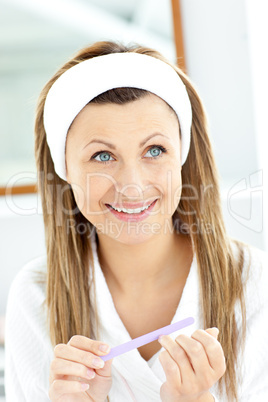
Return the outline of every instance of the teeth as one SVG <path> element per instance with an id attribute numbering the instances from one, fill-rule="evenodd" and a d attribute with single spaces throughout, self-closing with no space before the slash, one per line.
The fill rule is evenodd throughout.
<path id="1" fill-rule="evenodd" d="M 142 208 L 133 209 L 129 209 L 121 208 L 123 209 L 112 207 L 113 209 L 119 212 L 123 212 L 125 213 L 132 214 L 139 213 L 149 208 L 151 204 L 147 206 Z"/>

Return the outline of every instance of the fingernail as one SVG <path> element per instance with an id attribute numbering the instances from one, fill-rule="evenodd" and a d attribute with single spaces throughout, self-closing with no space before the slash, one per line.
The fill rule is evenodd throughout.
<path id="1" fill-rule="evenodd" d="M 105 363 L 104 362 L 103 360 L 96 358 L 94 358 L 92 362 L 93 366 L 96 368 L 103 368 Z"/>
<path id="2" fill-rule="evenodd" d="M 81 385 L 82 390 L 85 391 L 89 389 L 89 384 L 83 383 Z"/>
<path id="3" fill-rule="evenodd" d="M 99 346 L 99 350 L 103 352 L 107 352 L 110 348 L 110 346 L 108 345 L 103 344 Z"/>
<path id="4" fill-rule="evenodd" d="M 95 377 L 95 372 L 89 369 L 87 371 L 87 376 L 90 380 L 91 379 Z"/>
<path id="5" fill-rule="evenodd" d="M 216 339 L 218 339 L 219 331 L 220 330 L 216 327 L 212 327 L 214 328 L 210 328 L 214 331 L 214 337 L 215 335 Z"/>

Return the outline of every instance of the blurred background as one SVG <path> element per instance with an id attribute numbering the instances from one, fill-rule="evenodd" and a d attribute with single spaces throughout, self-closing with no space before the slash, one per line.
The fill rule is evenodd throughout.
<path id="1" fill-rule="evenodd" d="M 44 235 L 41 204 L 35 190 L 36 177 L 33 127 L 36 102 L 41 89 L 56 70 L 79 49 L 98 40 L 116 40 L 126 44 L 137 43 L 157 49 L 169 59 L 184 68 L 196 87 L 204 103 L 209 119 L 211 139 L 220 173 L 223 211 L 230 235 L 268 252 L 267 223 L 267 166 L 267 126 L 268 60 L 267 49 L 268 27 L 266 23 L 268 16 L 268 1 L 262 0 L 126 0 L 0 0 L 0 249 L 0 343 L 4 345 L 4 318 L 9 287 L 18 270 L 31 259 L 45 253 Z M 3 377 L 4 373 L 4 347 L 0 351 L 0 402 L 4 401 Z"/>

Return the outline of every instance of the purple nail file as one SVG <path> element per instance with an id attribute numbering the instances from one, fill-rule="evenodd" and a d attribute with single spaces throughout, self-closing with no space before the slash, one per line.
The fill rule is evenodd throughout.
<path id="1" fill-rule="evenodd" d="M 106 361 L 137 348 L 154 341 L 158 339 L 160 335 L 168 335 L 176 331 L 181 329 L 194 323 L 194 317 L 188 317 L 188 318 L 167 326 L 161 328 L 136 338 L 123 344 L 117 346 L 111 349 L 111 351 L 106 355 L 101 357 L 103 361 Z"/>

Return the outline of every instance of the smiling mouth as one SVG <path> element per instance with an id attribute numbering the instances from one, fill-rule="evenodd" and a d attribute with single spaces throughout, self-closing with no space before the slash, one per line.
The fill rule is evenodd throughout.
<path id="1" fill-rule="evenodd" d="M 147 206 L 133 209 L 127 208 L 116 208 L 109 204 L 105 204 L 108 206 L 114 210 L 114 211 L 122 213 L 131 215 L 132 214 L 139 214 L 150 208 L 157 200 L 155 200 L 148 205 Z"/>

